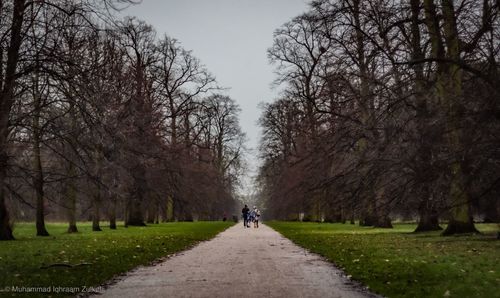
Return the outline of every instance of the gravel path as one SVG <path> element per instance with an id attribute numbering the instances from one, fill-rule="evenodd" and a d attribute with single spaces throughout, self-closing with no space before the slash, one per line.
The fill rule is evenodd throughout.
<path id="1" fill-rule="evenodd" d="M 376 297 L 351 282 L 340 271 L 317 255 L 307 252 L 265 225 L 257 229 L 244 229 L 241 223 L 226 230 L 210 241 L 203 242 L 192 249 L 178 254 L 155 266 L 141 267 L 132 271 L 122 279 L 108 288 L 101 295 L 107 297 L 257 297 Z"/>

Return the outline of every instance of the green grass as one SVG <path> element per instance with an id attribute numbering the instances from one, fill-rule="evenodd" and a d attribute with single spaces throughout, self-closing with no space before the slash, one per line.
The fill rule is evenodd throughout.
<path id="1" fill-rule="evenodd" d="M 368 286 L 373 291 L 388 297 L 500 297 L 500 241 L 494 238 L 499 226 L 495 224 L 478 224 L 477 227 L 484 235 L 476 235 L 445 237 L 440 236 L 438 232 L 416 234 L 412 232 L 416 226 L 411 224 L 396 224 L 393 229 L 379 229 L 343 224 L 281 222 L 265 222 L 270 226 L 297 244 L 323 256 L 334 263 L 354 279 Z"/>
<path id="2" fill-rule="evenodd" d="M 35 237 L 34 223 L 17 223 L 14 232 L 17 241 L 0 241 L 0 290 L 15 286 L 33 287 L 38 286 L 49 287 L 84 287 L 96 286 L 112 278 L 116 275 L 127 271 L 139 265 L 147 264 L 159 258 L 185 249 L 201 241 L 210 239 L 223 230 L 231 226 L 230 222 L 184 222 L 178 223 L 153 224 L 146 227 L 118 227 L 117 231 L 104 228 L 102 232 L 91 232 L 91 223 L 82 223 L 78 224 L 79 234 L 66 234 L 67 224 L 47 223 L 47 229 L 52 236 L 46 237 Z M 74 265 L 84 263 L 91 264 L 72 267 L 52 267 L 45 269 L 40 268 L 55 263 L 65 263 Z M 4 292 L 0 296 L 10 296 L 13 292 Z M 25 294 L 20 296 L 34 296 Z"/>

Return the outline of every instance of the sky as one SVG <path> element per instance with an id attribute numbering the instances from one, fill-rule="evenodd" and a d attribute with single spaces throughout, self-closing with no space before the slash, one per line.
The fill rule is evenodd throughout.
<path id="1" fill-rule="evenodd" d="M 248 140 L 247 145 L 253 151 L 248 157 L 251 168 L 255 170 L 260 129 L 257 123 L 260 113 L 258 106 L 259 102 L 269 102 L 278 96 L 278 89 L 272 87 L 272 83 L 275 78 L 274 67 L 269 64 L 267 57 L 267 49 L 273 45 L 273 31 L 289 20 L 307 10 L 308 0 L 143 0 L 140 4 L 132 6 L 120 13 L 124 15 L 136 16 L 150 24 L 155 28 L 159 36 L 166 34 L 180 41 L 184 48 L 192 51 L 193 55 L 197 57 L 217 79 L 220 86 L 228 88 L 227 94 L 237 101 L 241 108 L 240 122 L 242 129 L 247 135 Z"/>

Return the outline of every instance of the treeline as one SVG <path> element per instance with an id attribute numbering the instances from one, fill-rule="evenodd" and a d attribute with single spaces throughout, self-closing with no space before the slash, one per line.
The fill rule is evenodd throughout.
<path id="1" fill-rule="evenodd" d="M 48 235 L 44 222 L 46 216 L 58 220 L 68 220 L 68 232 L 77 232 L 77 220 L 93 220 L 93 230 L 100 231 L 100 220 L 110 220 L 110 228 L 116 228 L 117 219 L 125 220 L 125 225 L 141 225 L 160 221 L 201 219 L 208 220 L 220 219 L 234 208 L 234 192 L 242 165 L 243 134 L 238 123 L 239 108 L 234 100 L 223 94 L 215 79 L 199 60 L 170 36 L 158 36 L 150 25 L 135 18 L 118 19 L 113 12 L 133 1 L 115 0 L 49 0 L 43 1 L 11 0 L 0 3 L 0 239 L 12 239 L 13 220 L 36 220 L 37 235 Z"/>
<path id="2" fill-rule="evenodd" d="M 500 34 L 498 1 L 404 0 L 318 0 L 312 2 L 308 11 L 285 24 L 275 32 L 274 43 L 267 53 L 278 74 L 277 82 L 283 89 L 282 95 L 272 103 L 264 105 L 260 123 L 263 130 L 260 152 L 263 161 L 258 180 L 268 214 L 276 218 L 339 222 L 359 220 L 361 225 L 392 228 L 391 219 L 418 220 L 417 231 L 438 230 L 440 220 L 449 221 L 444 234 L 475 232 L 474 219 L 498 222 L 500 218 L 500 86 L 499 68 Z"/>

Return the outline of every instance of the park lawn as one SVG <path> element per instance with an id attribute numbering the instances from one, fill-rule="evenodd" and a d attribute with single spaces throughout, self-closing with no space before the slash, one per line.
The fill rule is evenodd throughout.
<path id="1" fill-rule="evenodd" d="M 36 237 L 34 223 L 19 223 L 15 225 L 14 234 L 16 241 L 0 241 L 0 290 L 13 286 L 26 287 L 74 287 L 82 289 L 99 285 L 119 274 L 127 271 L 139 265 L 147 264 L 160 258 L 188 248 L 200 241 L 209 239 L 234 224 L 229 222 L 182 222 L 174 223 L 151 224 L 145 227 L 126 227 L 119 226 L 117 230 L 111 230 L 105 226 L 101 232 L 92 232 L 90 223 L 78 223 L 79 234 L 66 234 L 67 224 L 57 223 L 47 223 L 47 229 L 51 236 L 47 237 Z M 72 267 L 53 267 L 42 269 L 41 267 L 57 263 L 65 263 L 73 265 L 85 263 L 89 264 Z M 25 294 L 20 296 L 34 296 Z M 8 296 L 13 294 L 9 291 Z"/>
<path id="2" fill-rule="evenodd" d="M 284 222 L 274 221 L 267 224 L 297 244 L 323 256 L 338 266 L 354 279 L 366 285 L 373 291 L 388 297 L 500 297 L 500 241 L 495 239 L 498 224 L 477 224 L 476 226 L 484 234 L 476 235 L 441 237 L 438 232 L 412 233 L 416 226 L 412 224 L 396 224 L 393 229 L 379 229 L 346 224 L 312 223 Z"/>

